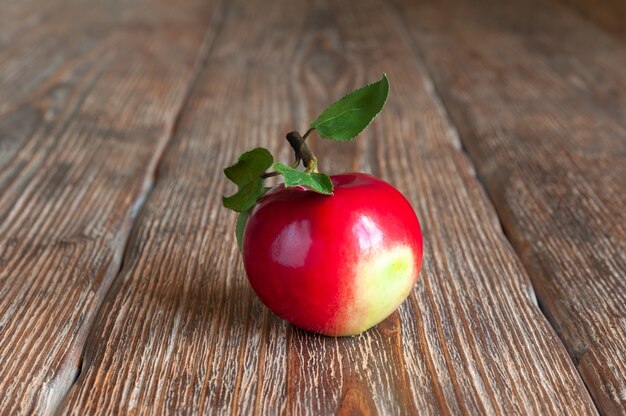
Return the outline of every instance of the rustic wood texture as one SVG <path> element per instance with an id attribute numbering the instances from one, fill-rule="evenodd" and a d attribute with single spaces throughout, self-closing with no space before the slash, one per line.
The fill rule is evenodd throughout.
<path id="1" fill-rule="evenodd" d="M 434 4 L 398 0 L 400 12 L 418 43 L 434 81 L 497 209 L 503 226 L 529 273 L 541 304 L 570 353 L 600 410 L 607 414 L 626 413 L 626 209 L 626 70 L 626 55 L 622 44 L 562 5 L 540 1 L 476 2 L 452 0 Z"/>
<path id="2" fill-rule="evenodd" d="M 211 10 L 201 1 L 174 4 L 139 1 L 102 5 L 98 2 L 71 3 L 28 1 L 2 3 L 0 18 L 0 247 L 0 414 L 40 414 L 52 412 L 64 396 L 79 371 L 84 342 L 97 309 L 119 269 L 121 257 L 133 217 L 151 185 L 153 172 L 182 104 Z"/>
<path id="3" fill-rule="evenodd" d="M 80 414 L 214 412 L 224 414 L 417 414 L 476 413 L 514 414 L 595 414 L 595 408 L 566 351 L 534 302 L 533 290 L 505 237 L 451 126 L 399 17 L 379 0 L 324 2 L 277 0 L 271 3 L 238 1 L 229 2 L 225 17 L 170 145 L 164 153 L 155 186 L 136 222 L 121 272 L 104 303 L 89 338 L 82 373 L 63 404 L 62 413 Z M 356 169 L 373 172 L 390 181 L 408 196 L 422 220 L 426 237 L 426 254 L 420 282 L 400 311 L 376 328 L 358 337 L 338 339 L 305 334 L 277 319 L 260 304 L 246 282 L 233 235 L 234 215 L 221 207 L 220 197 L 231 190 L 221 172 L 242 150 L 263 144 L 288 161 L 291 155 L 281 137 L 295 126 L 302 128 L 327 103 L 345 91 L 380 76 L 386 70 L 392 82 L 392 95 L 381 118 L 356 142 L 332 145 L 315 138 L 311 143 L 328 172 Z"/>
<path id="4" fill-rule="evenodd" d="M 622 41 L 626 41 L 626 2 L 622 0 L 561 0 L 583 16 L 587 18 Z"/>

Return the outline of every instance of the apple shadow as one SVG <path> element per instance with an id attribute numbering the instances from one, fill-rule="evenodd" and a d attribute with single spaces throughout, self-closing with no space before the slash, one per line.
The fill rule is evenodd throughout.
<path id="1" fill-rule="evenodd" d="M 199 331 L 198 335 L 215 337 L 230 336 L 237 334 L 243 336 L 244 332 L 259 332 L 263 330 L 264 315 L 266 311 L 265 307 L 256 296 L 243 271 L 239 269 L 229 273 L 220 270 L 217 265 L 209 264 L 205 271 L 181 278 L 179 273 L 173 271 L 171 276 L 166 279 L 169 284 L 161 285 L 152 295 L 158 297 L 158 313 L 163 315 L 165 322 L 177 319 L 181 328 L 187 331 Z"/>

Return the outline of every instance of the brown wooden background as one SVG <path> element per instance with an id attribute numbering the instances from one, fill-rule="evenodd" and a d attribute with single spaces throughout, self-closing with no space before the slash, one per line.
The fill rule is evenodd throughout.
<path id="1" fill-rule="evenodd" d="M 626 4 L 622 0 L 352 1 L 138 0 L 98 2 L 94 0 L 0 1 L 0 414 L 312 414 L 626 414 Z M 422 222 L 425 235 L 425 262 L 413 294 L 391 318 L 357 338 L 335 339 L 306 334 L 275 318 L 259 303 L 246 281 L 233 235 L 235 215 L 221 207 L 221 196 L 232 190 L 220 172 L 244 150 L 262 144 L 289 161 L 284 133 L 303 128 L 327 104 L 348 91 L 378 77 L 385 70 L 393 87 L 384 113 L 358 140 L 344 144 L 310 141 L 328 173 L 355 170 L 370 172 L 394 184 L 409 198 Z"/>

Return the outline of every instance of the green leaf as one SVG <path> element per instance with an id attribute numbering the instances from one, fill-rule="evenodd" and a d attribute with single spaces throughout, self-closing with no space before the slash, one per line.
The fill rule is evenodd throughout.
<path id="1" fill-rule="evenodd" d="M 243 237 L 247 220 L 250 214 L 250 210 L 246 210 L 239 213 L 236 224 L 236 237 L 238 246 L 241 253 L 243 252 Z"/>
<path id="2" fill-rule="evenodd" d="M 371 122 L 381 111 L 387 99 L 389 91 L 389 82 L 385 73 L 379 81 L 378 81 L 356 90 L 350 93 L 334 103 L 324 110 L 317 119 L 309 125 L 317 130 L 321 137 L 333 140 L 344 141 L 352 139 L 367 127 Z"/>
<path id="3" fill-rule="evenodd" d="M 286 187 L 301 186 L 319 193 L 327 195 L 332 195 L 333 191 L 333 185 L 329 177 L 322 173 L 309 173 L 295 169 L 291 167 L 287 166 L 280 162 L 273 164 L 273 168 L 284 176 L 284 182 Z"/>
<path id="4" fill-rule="evenodd" d="M 236 226 L 235 232 L 238 246 L 241 253 L 243 253 L 243 238 L 247 221 L 251 213 L 252 208 L 248 209 L 248 210 L 240 212 L 237 217 Z M 261 196 L 271 190 L 273 188 L 268 187 L 264 187 Z"/>
<path id="5" fill-rule="evenodd" d="M 267 149 L 261 148 L 256 148 L 241 155 L 237 163 L 224 169 L 225 176 L 237 185 L 238 190 L 234 195 L 223 198 L 223 205 L 228 208 L 238 212 L 248 211 L 255 204 L 257 200 L 264 192 L 263 182 L 261 175 L 273 164 L 273 157 Z"/>

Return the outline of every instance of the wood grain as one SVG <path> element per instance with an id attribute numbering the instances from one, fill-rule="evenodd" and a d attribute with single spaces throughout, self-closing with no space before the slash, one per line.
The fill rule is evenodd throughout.
<path id="1" fill-rule="evenodd" d="M 570 6 L 576 11 L 600 27 L 613 35 L 620 40 L 626 41 L 626 3 L 622 0 L 560 0 Z"/>
<path id="2" fill-rule="evenodd" d="M 154 170 L 185 97 L 185 93 L 211 14 L 204 2 L 187 1 L 184 5 L 152 4 L 141 1 L 102 5 L 97 2 L 49 3 L 26 1 L 2 5 L 0 48 L 0 364 L 0 414 L 44 414 L 53 412 L 79 371 L 84 343 L 93 318 L 120 267 L 120 261 L 133 218 L 151 186 Z"/>
<path id="3" fill-rule="evenodd" d="M 399 1 L 400 11 L 424 55 L 436 86 L 459 129 L 464 143 L 496 206 L 506 232 L 529 272 L 540 302 L 569 351 L 600 410 L 606 414 L 626 413 L 626 166 L 626 52 L 621 44 L 559 3 L 532 1 L 484 2 L 478 7 L 473 1 L 447 0 L 437 5 Z"/>
<path id="4" fill-rule="evenodd" d="M 438 414 L 461 413 L 522 414 L 595 414 L 594 406 L 563 346 L 534 302 L 533 292 L 469 163 L 397 16 L 378 0 L 333 3 L 280 0 L 268 3 L 233 0 L 170 146 L 165 151 L 156 184 L 134 228 L 121 274 L 106 299 L 90 336 L 81 375 L 64 402 L 63 414 L 153 413 L 290 414 Z M 233 235 L 234 215 L 221 207 L 220 196 L 231 191 L 220 171 L 243 151 L 259 144 L 268 147 L 286 161 L 292 158 L 282 137 L 295 126 L 301 129 L 327 103 L 349 89 L 379 77 L 384 69 L 392 81 L 392 96 L 381 118 L 358 141 L 332 145 L 315 138 L 312 143 L 326 171 L 365 170 L 384 177 L 408 196 L 422 220 L 426 237 L 426 257 L 419 284 L 399 312 L 377 327 L 357 337 L 341 339 L 321 337 L 299 331 L 274 317 L 259 303 L 246 281 Z"/>

